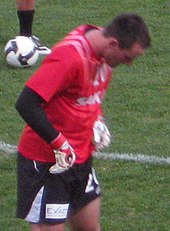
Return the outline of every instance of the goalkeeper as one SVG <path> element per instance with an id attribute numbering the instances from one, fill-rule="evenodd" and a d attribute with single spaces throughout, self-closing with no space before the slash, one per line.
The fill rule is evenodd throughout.
<path id="1" fill-rule="evenodd" d="M 148 29 L 142 18 L 137 15 L 131 14 L 122 14 L 113 19 L 108 25 L 102 28 L 92 25 L 82 25 L 76 28 L 72 31 L 61 41 L 54 46 L 51 53 L 45 59 L 40 67 L 30 78 L 27 82 L 16 103 L 16 107 L 21 116 L 27 124 L 23 132 L 18 145 L 17 171 L 18 181 L 18 190 L 17 217 L 24 219 L 29 222 L 31 231 L 64 231 L 66 220 L 73 231 L 100 231 L 100 197 L 101 193 L 99 184 L 92 166 L 92 155 L 95 150 L 101 149 L 109 145 L 111 140 L 110 134 L 104 122 L 101 105 L 112 75 L 113 68 L 120 64 L 132 64 L 133 60 L 142 54 L 150 45 L 150 39 Z"/>

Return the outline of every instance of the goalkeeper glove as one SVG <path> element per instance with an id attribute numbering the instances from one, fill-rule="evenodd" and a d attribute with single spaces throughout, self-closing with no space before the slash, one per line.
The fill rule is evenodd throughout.
<path id="1" fill-rule="evenodd" d="M 76 156 L 73 149 L 69 144 L 65 137 L 60 133 L 58 137 L 53 141 L 52 140 L 51 145 L 54 149 L 55 156 L 56 162 L 53 166 L 49 169 L 50 173 L 54 174 L 61 173 L 69 169 L 74 164 L 76 157 Z"/>
<path id="2" fill-rule="evenodd" d="M 103 147 L 108 147 L 111 142 L 111 135 L 106 125 L 103 120 L 97 119 L 94 124 L 93 129 L 93 142 L 96 148 L 96 150 L 99 150 L 105 148 Z"/>

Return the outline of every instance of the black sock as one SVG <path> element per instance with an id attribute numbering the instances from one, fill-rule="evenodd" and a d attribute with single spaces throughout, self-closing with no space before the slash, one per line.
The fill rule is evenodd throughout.
<path id="1" fill-rule="evenodd" d="M 33 18 L 35 10 L 30 10 L 26 11 L 17 11 L 18 19 L 19 19 L 20 33 L 21 36 L 28 36 L 28 37 L 32 36 L 32 28 Z"/>

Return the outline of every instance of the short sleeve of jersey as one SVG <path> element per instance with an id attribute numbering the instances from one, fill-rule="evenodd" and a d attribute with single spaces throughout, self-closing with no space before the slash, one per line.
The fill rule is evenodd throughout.
<path id="1" fill-rule="evenodd" d="M 30 88 L 35 92 L 41 96 L 46 102 L 48 102 L 55 96 L 61 93 L 68 87 L 70 82 L 71 78 L 74 79 L 76 76 L 78 72 L 78 65 L 74 65 L 80 60 L 78 55 L 74 47 L 72 46 L 63 46 L 54 49 L 51 54 L 47 56 L 40 67 L 31 77 L 26 83 L 26 86 Z M 72 57 L 70 60 L 70 56 Z"/>

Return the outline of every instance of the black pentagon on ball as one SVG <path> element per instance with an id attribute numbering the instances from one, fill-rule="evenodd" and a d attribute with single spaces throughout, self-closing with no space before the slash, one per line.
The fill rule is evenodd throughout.
<path id="1" fill-rule="evenodd" d="M 7 49 L 5 53 L 6 53 L 7 56 L 10 52 L 12 52 L 16 53 L 18 49 L 17 44 L 15 40 L 12 40 L 11 42 L 11 46 Z"/>
<path id="2" fill-rule="evenodd" d="M 20 54 L 19 53 L 18 60 L 21 64 L 21 65 L 26 66 L 28 65 L 27 60 L 28 60 L 33 56 L 36 49 L 35 47 L 34 50 L 29 53 L 28 54 L 24 56 Z"/>

